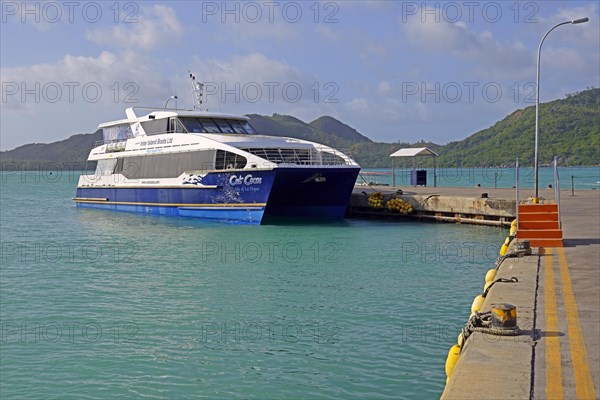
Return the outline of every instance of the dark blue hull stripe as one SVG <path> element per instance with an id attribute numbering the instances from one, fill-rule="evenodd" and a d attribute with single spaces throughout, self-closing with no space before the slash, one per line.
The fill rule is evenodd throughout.
<path id="1" fill-rule="evenodd" d="M 78 203 L 78 207 L 125 212 L 143 213 L 153 215 L 196 218 L 225 221 L 237 223 L 258 224 L 263 220 L 264 209 L 246 208 L 239 209 L 237 208 L 214 208 L 206 209 L 202 208 L 198 209 L 193 208 L 181 207 L 148 206 L 136 205 L 109 204 L 87 203 Z"/>

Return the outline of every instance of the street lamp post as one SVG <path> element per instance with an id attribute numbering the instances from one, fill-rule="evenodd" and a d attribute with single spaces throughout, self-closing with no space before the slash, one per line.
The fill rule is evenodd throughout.
<path id="1" fill-rule="evenodd" d="M 562 22 L 554 26 L 546 32 L 542 39 L 538 48 L 537 59 L 536 91 L 536 100 L 535 123 L 535 142 L 534 165 L 534 178 L 535 194 L 533 200 L 534 204 L 539 202 L 538 181 L 538 146 L 539 136 L 538 132 L 539 124 L 539 109 L 540 87 L 540 60 L 542 44 L 550 32 L 561 25 L 585 23 L 590 19 L 586 17 L 578 19 Z"/>
<path id="2" fill-rule="evenodd" d="M 173 100 L 177 100 L 178 98 L 177 96 L 173 95 L 174 96 L 170 96 L 166 101 L 165 106 L 164 108 L 166 109 L 170 100 L 175 99 Z"/>

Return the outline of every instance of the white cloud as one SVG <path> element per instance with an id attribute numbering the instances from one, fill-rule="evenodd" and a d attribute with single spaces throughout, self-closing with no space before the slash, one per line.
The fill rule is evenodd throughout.
<path id="1" fill-rule="evenodd" d="M 368 109 L 369 103 L 368 105 L 368 100 L 365 98 L 355 98 L 351 100 L 352 101 L 346 103 L 346 106 L 350 108 L 351 110 L 356 111 L 365 111 Z"/>
<path id="2" fill-rule="evenodd" d="M 251 53 L 246 55 L 236 55 L 226 60 L 218 59 L 194 60 L 192 70 L 197 79 L 205 83 L 205 95 L 209 108 L 213 110 L 217 107 L 222 107 L 223 111 L 244 113 L 257 112 L 264 112 L 269 114 L 273 112 L 284 113 L 293 108 L 297 108 L 313 102 L 316 94 L 314 84 L 318 79 L 282 61 L 270 58 L 260 53 Z M 183 87 L 183 78 L 179 86 Z M 326 94 L 320 91 L 319 96 Z"/>
<path id="3" fill-rule="evenodd" d="M 493 34 L 487 30 L 480 33 L 472 31 L 465 23 L 450 23 L 441 18 L 436 22 L 434 17 L 423 21 L 417 16 L 413 16 L 402 24 L 404 32 L 411 43 L 416 46 L 422 51 L 433 53 L 440 52 L 450 55 L 463 62 L 463 71 L 473 67 L 473 72 L 482 77 L 521 79 L 531 76 L 532 62 L 532 55 L 523 43 L 518 40 L 514 41 L 502 42 L 494 38 Z"/>
<path id="4" fill-rule="evenodd" d="M 243 82 L 241 83 L 260 81 L 264 82 L 273 81 L 279 82 L 286 81 L 296 81 L 301 79 L 299 70 L 282 61 L 271 59 L 260 53 L 252 53 L 247 55 L 240 55 L 232 56 L 230 61 L 212 59 L 206 60 L 200 64 L 200 68 L 204 70 L 208 69 L 215 81 L 222 82 Z"/>
<path id="5" fill-rule="evenodd" d="M 588 4 L 580 6 L 559 8 L 557 12 L 548 18 L 541 18 L 541 23 L 548 23 L 548 30 L 554 24 L 565 21 L 587 17 L 591 18 L 588 22 L 571 27 L 567 26 L 560 28 L 564 37 L 570 39 L 574 39 L 578 42 L 590 43 L 598 45 L 598 37 L 599 24 L 598 15 L 598 3 L 593 2 Z"/>
<path id="6" fill-rule="evenodd" d="M 63 139 L 68 134 L 94 131 L 98 123 L 124 117 L 124 109 L 131 106 L 164 104 L 164 99 L 172 94 L 173 86 L 169 79 L 163 77 L 155 61 L 150 58 L 131 52 L 114 53 L 105 51 L 95 57 L 66 55 L 56 62 L 0 69 L 2 92 L 2 148 L 10 148 L 22 143 L 32 141 L 38 142 Z M 18 128 L 24 125 L 28 126 L 25 130 Z"/>
<path id="7" fill-rule="evenodd" d="M 5 87 L 9 83 L 16 83 L 26 89 L 41 88 L 35 92 L 40 96 L 40 101 L 35 101 L 35 95 L 24 95 L 24 90 L 19 90 L 18 94 L 9 96 L 2 104 L 10 108 L 16 102 L 24 103 L 31 107 L 37 107 L 41 104 L 52 104 L 58 102 L 64 102 L 75 103 L 82 100 L 83 88 L 87 86 L 100 88 L 102 93 L 97 101 L 106 104 L 115 102 L 116 92 L 130 82 L 141 91 L 151 97 L 168 93 L 170 84 L 164 80 L 158 79 L 151 60 L 133 52 L 114 53 L 104 50 L 99 56 L 93 57 L 66 55 L 60 60 L 54 63 L 35 64 L 30 66 L 1 68 L 2 82 Z M 62 96 L 58 101 L 54 102 L 45 97 L 53 97 L 54 91 L 50 93 L 50 88 L 61 86 Z M 89 98 L 96 98 L 95 94 L 90 91 Z M 119 100 L 123 99 L 124 93 L 119 93 Z M 73 97 L 74 101 L 69 101 L 69 96 Z M 136 98 L 141 94 L 137 93 Z"/>
<path id="8" fill-rule="evenodd" d="M 2 1 L 2 24 L 10 23 L 24 24 L 31 26 L 40 32 L 47 32 L 54 28 L 61 26 L 64 21 L 63 15 L 64 11 L 62 6 L 57 2 L 35 2 L 27 1 L 20 2 L 6 1 Z"/>
<path id="9" fill-rule="evenodd" d="M 315 29 L 316 32 L 322 37 L 330 41 L 336 42 L 342 39 L 344 37 L 343 36 L 342 32 L 335 30 L 330 27 L 323 24 L 319 24 Z"/>
<path id="10" fill-rule="evenodd" d="M 211 39 L 221 43 L 226 46 L 239 45 L 252 49 L 259 47 L 264 43 L 271 44 L 286 45 L 297 44 L 303 37 L 302 30 L 304 29 L 303 25 L 288 22 L 281 17 L 270 20 L 267 13 L 263 18 L 256 22 L 243 17 L 237 22 L 231 20 L 221 21 L 209 20 L 209 24 L 203 32 L 212 35 Z"/>
<path id="11" fill-rule="evenodd" d="M 575 49 L 571 48 L 565 48 L 549 47 L 548 49 L 544 49 L 542 56 L 546 65 L 558 69 L 562 70 L 562 72 L 569 71 L 578 70 L 585 67 L 585 61 L 583 55 Z"/>
<path id="12" fill-rule="evenodd" d="M 385 94 L 390 92 L 391 90 L 391 86 L 389 82 L 384 80 L 382 82 L 381 80 L 377 86 L 377 93 L 381 94 Z"/>
<path id="13" fill-rule="evenodd" d="M 86 39 L 101 44 L 119 48 L 125 48 L 149 50 L 171 43 L 179 39 L 183 32 L 183 28 L 181 22 L 179 21 L 173 8 L 161 5 L 154 5 L 150 7 L 141 7 L 141 14 L 137 19 L 136 23 L 120 24 L 109 29 L 102 28 L 89 31 L 86 34 Z"/>
<path id="14" fill-rule="evenodd" d="M 589 18 L 588 22 L 575 25 L 564 25 L 553 31 L 545 40 L 542 48 L 540 96 L 542 101 L 548 101 L 552 99 L 562 97 L 567 93 L 593 86 L 598 87 L 600 83 L 600 77 L 598 70 L 600 63 L 600 49 L 598 32 L 600 31 L 600 22 L 597 2 L 591 2 L 587 4 L 569 7 L 567 4 L 548 16 L 538 16 L 538 24 L 532 24 L 530 33 L 539 41 L 546 31 L 558 23 L 585 17 Z"/>

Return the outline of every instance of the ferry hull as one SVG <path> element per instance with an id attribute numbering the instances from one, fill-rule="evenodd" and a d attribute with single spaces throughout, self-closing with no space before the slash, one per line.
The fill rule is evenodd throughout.
<path id="1" fill-rule="evenodd" d="M 287 218 L 312 218 L 323 220 L 342 219 L 345 214 L 349 200 L 357 178 L 360 168 L 316 168 L 279 168 L 276 176 L 273 185 L 265 211 L 265 221 L 275 220 L 280 217 Z"/>
<path id="2" fill-rule="evenodd" d="M 211 173 L 201 178 L 201 185 L 190 184 L 179 187 L 78 187 L 75 202 L 80 207 L 171 216 L 188 217 L 217 220 L 239 223 L 258 224 L 270 221 L 274 218 L 314 218 L 331 220 L 343 218 L 352 190 L 360 168 L 315 168 L 280 168 L 264 171 L 221 173 Z"/>
<path id="3" fill-rule="evenodd" d="M 173 187 L 139 187 L 121 187 L 117 186 L 105 187 L 78 187 L 76 201 L 78 207 L 102 209 L 116 211 L 135 212 L 156 215 L 187 217 L 221 220 L 231 222 L 257 224 L 261 222 L 274 179 L 275 170 L 263 171 L 220 173 L 212 173 L 200 178 L 196 177 L 188 183 Z"/>

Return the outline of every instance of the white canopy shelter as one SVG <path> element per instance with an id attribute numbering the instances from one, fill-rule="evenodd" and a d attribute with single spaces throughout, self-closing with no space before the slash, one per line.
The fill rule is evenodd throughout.
<path id="1" fill-rule="evenodd" d="M 390 155 L 390 157 L 405 157 L 426 156 L 433 156 L 437 157 L 439 155 L 427 147 L 423 147 L 421 148 L 404 148 L 397 151 Z"/>
<path id="2" fill-rule="evenodd" d="M 412 157 L 413 163 L 413 171 L 415 168 L 414 161 L 414 157 L 421 156 L 434 156 L 434 186 L 435 188 L 437 183 L 436 180 L 436 165 L 435 158 L 439 155 L 432 150 L 426 147 L 421 147 L 419 148 L 404 148 L 397 151 L 390 155 L 393 160 L 397 157 Z M 395 186 L 395 160 L 393 162 L 393 186 Z"/>

